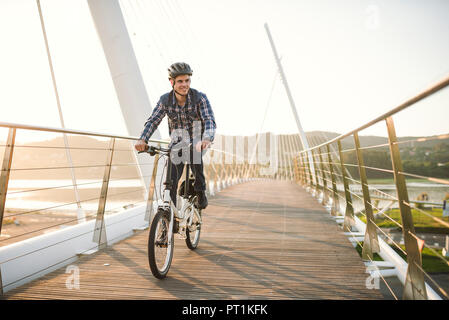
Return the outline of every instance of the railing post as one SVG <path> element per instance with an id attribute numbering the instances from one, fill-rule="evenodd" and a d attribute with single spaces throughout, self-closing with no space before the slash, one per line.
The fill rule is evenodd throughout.
<path id="1" fill-rule="evenodd" d="M 399 205 L 401 216 L 404 241 L 407 257 L 408 268 L 403 294 L 403 299 L 426 299 L 428 298 L 424 280 L 424 275 L 422 269 L 422 258 L 415 232 L 411 210 L 409 204 L 408 192 L 405 179 L 402 173 L 403 169 L 393 120 L 392 117 L 385 118 L 388 132 L 390 152 Z"/>
<path id="2" fill-rule="evenodd" d="M 291 136 L 289 135 L 286 136 L 288 152 L 287 154 L 289 167 L 290 169 L 290 180 L 294 180 L 294 170 L 292 166 L 292 161 L 293 149 L 292 147 Z"/>
<path id="3" fill-rule="evenodd" d="M 316 195 L 314 196 L 319 197 L 320 195 L 320 190 L 319 190 L 321 187 L 319 183 L 318 172 L 319 171 L 317 166 L 315 153 L 314 150 L 311 151 L 312 155 L 313 162 L 313 166 L 315 169 L 315 175 L 316 183 L 315 187 Z"/>
<path id="4" fill-rule="evenodd" d="M 215 184 L 213 181 L 211 184 L 212 175 L 214 175 L 212 167 L 212 153 L 209 153 L 209 163 L 207 166 L 207 170 L 206 168 L 206 164 L 204 164 L 205 174 L 207 174 L 207 179 L 206 179 L 209 196 L 213 196 L 214 194 Z"/>
<path id="5" fill-rule="evenodd" d="M 357 132 L 353 133 L 358 163 L 358 167 L 360 175 L 361 184 L 363 195 L 366 218 L 366 228 L 363 247 L 362 252 L 362 259 L 369 260 L 373 260 L 373 252 L 380 252 L 380 250 L 377 233 L 376 227 L 375 225 L 372 207 L 369 191 L 365 167 L 362 153 L 360 149 L 360 142 L 359 137 Z"/>
<path id="6" fill-rule="evenodd" d="M 315 189 L 312 173 L 310 167 L 310 161 L 311 157 L 308 157 L 308 156 L 307 152 L 304 157 L 305 157 L 307 165 L 307 168 L 309 176 L 310 185 L 311 191 L 314 187 Z"/>
<path id="7" fill-rule="evenodd" d="M 231 185 L 234 185 L 235 183 L 237 171 L 236 166 L 236 162 L 235 143 L 235 139 L 234 141 L 235 136 L 233 136 L 232 144 L 232 148 L 233 147 L 231 152 L 232 154 L 231 174 L 230 181 L 231 181 Z"/>
<path id="8" fill-rule="evenodd" d="M 254 146 L 251 146 L 250 148 L 250 142 L 248 138 L 248 175 L 249 179 L 252 179 L 254 177 L 254 173 L 253 169 L 254 165 L 252 164 L 253 158 L 253 152 Z"/>
<path id="9" fill-rule="evenodd" d="M 220 150 L 221 154 L 220 158 L 221 160 L 219 165 L 220 169 L 219 184 L 220 182 L 220 190 L 223 190 L 225 187 L 226 189 L 225 181 L 224 181 L 226 173 L 225 174 L 224 156 L 223 150 Z"/>
<path id="10" fill-rule="evenodd" d="M 294 172 L 294 180 L 298 185 L 300 181 L 300 176 L 298 168 L 298 161 L 296 157 L 293 158 Z"/>
<path id="11" fill-rule="evenodd" d="M 238 183 L 244 182 L 243 181 L 242 177 L 243 175 L 243 168 L 244 160 L 240 159 L 241 160 L 237 159 L 238 162 L 237 167 L 237 179 Z M 237 151 L 241 151 L 242 150 L 237 150 L 237 139 L 236 141 L 236 154 L 237 156 Z M 239 144 L 242 143 L 242 140 L 239 139 Z M 241 156 L 243 157 L 243 153 Z M 240 145 L 239 146 L 240 148 Z"/>
<path id="12" fill-rule="evenodd" d="M 304 175 L 302 170 L 303 166 L 302 158 L 301 153 L 298 152 L 296 159 L 297 159 L 297 163 L 298 169 L 299 179 L 298 183 L 302 186 L 304 185 Z"/>
<path id="13" fill-rule="evenodd" d="M 244 167 L 243 176 L 246 182 L 249 178 L 249 145 L 248 136 L 244 136 L 243 141 L 244 145 L 243 149 L 244 149 L 243 159 L 244 163 Z"/>
<path id="14" fill-rule="evenodd" d="M 3 220 L 5 208 L 8 186 L 13 155 L 14 149 L 16 132 L 16 128 L 10 128 L 9 131 L 4 153 L 1 176 L 0 177 L 0 235 L 1 233 Z M 1 269 L 1 264 L 0 266 L 0 295 L 3 295 L 3 287 Z"/>
<path id="15" fill-rule="evenodd" d="M 287 135 L 284 135 L 283 138 L 283 145 L 284 153 L 283 151 L 284 156 L 285 174 L 285 180 L 290 180 L 290 164 L 288 156 L 288 148 L 287 139 Z"/>
<path id="16" fill-rule="evenodd" d="M 339 151 L 340 161 L 342 176 L 344 187 L 346 204 L 345 215 L 344 221 L 343 230 L 349 232 L 351 231 L 353 225 L 355 225 L 354 212 L 353 208 L 351 195 L 349 189 L 348 178 L 347 180 L 345 165 L 344 163 L 342 149 L 340 140 L 337 141 Z"/>
<path id="17" fill-rule="evenodd" d="M 302 153 L 300 153 L 301 165 L 302 163 L 301 167 L 303 180 L 303 186 L 307 187 L 308 183 L 308 177 L 307 173 L 306 160 L 304 158 Z"/>
<path id="18" fill-rule="evenodd" d="M 145 214 L 144 221 L 148 221 L 150 225 L 153 217 L 153 206 L 155 187 L 156 183 L 156 179 L 158 168 L 158 163 L 160 155 L 157 152 L 154 159 L 153 170 L 148 193 L 147 205 Z"/>
<path id="19" fill-rule="evenodd" d="M 271 153 L 274 148 L 274 150 L 276 149 L 273 145 L 272 147 L 272 142 L 271 133 L 269 132 L 265 134 L 266 138 L 266 142 L 265 159 L 268 159 L 265 165 L 269 164 L 268 165 L 268 167 L 265 167 L 264 170 L 264 176 L 267 180 L 270 176 L 272 177 L 273 175 L 271 170 L 272 168 L 272 158 Z"/>
<path id="20" fill-rule="evenodd" d="M 217 177 L 218 173 L 215 166 L 214 161 L 214 150 L 211 150 L 210 157 L 211 158 L 210 165 L 212 167 L 213 171 L 213 192 L 214 194 L 220 190 L 218 190 L 217 181 Z"/>
<path id="21" fill-rule="evenodd" d="M 253 151 L 251 155 L 251 162 L 255 162 L 250 164 L 251 166 L 251 168 L 250 173 L 253 179 L 256 178 L 257 170 L 257 155 L 258 149 L 257 147 L 258 135 L 256 132 L 254 145 L 252 149 Z M 255 161 L 253 160 L 256 159 Z"/>
<path id="22" fill-rule="evenodd" d="M 323 197 L 322 204 L 325 205 L 329 202 L 329 198 L 328 194 L 326 177 L 325 173 L 323 160 L 321 152 L 321 148 L 318 149 L 319 155 L 320 167 L 322 172 L 323 188 Z"/>
<path id="23" fill-rule="evenodd" d="M 236 136 L 233 136 L 233 159 L 232 168 L 233 166 L 232 175 L 232 184 L 238 183 L 237 182 L 236 180 L 238 179 L 237 174 L 238 170 L 237 169 L 237 158 L 236 154 L 237 150 L 236 143 Z"/>
<path id="24" fill-rule="evenodd" d="M 299 152 L 298 159 L 299 157 L 300 165 L 300 169 L 302 173 L 301 172 L 302 180 L 302 185 L 305 186 L 307 182 L 307 180 L 304 168 L 305 168 L 305 162 L 302 156 L 302 153 Z"/>
<path id="25" fill-rule="evenodd" d="M 221 174 L 222 174 L 221 178 L 222 188 L 226 188 L 228 185 L 228 171 L 226 167 L 226 153 L 225 155 L 226 150 L 225 145 L 226 141 L 225 136 L 222 136 L 222 170 Z M 224 178 L 223 176 L 224 174 Z"/>
<path id="26" fill-rule="evenodd" d="M 282 135 L 278 135 L 278 142 L 279 150 L 278 148 L 279 160 L 279 167 L 280 171 L 279 176 L 280 180 L 284 180 L 283 179 L 285 175 L 284 160 L 284 159 Z"/>
<path id="27" fill-rule="evenodd" d="M 293 136 L 289 136 L 290 153 L 290 159 L 293 159 L 295 155 L 295 151 L 294 140 Z M 292 162 L 291 160 L 290 163 Z"/>
<path id="28" fill-rule="evenodd" d="M 332 158 L 330 150 L 330 145 L 328 144 L 326 145 L 328 158 L 330 172 L 332 183 L 332 194 L 333 198 L 331 211 L 331 215 L 336 216 L 338 215 L 339 211 L 339 206 L 338 191 L 336 185 L 336 181 L 333 169 Z"/>
<path id="29" fill-rule="evenodd" d="M 2 225 L 5 208 L 9 180 L 14 148 L 16 132 L 16 128 L 10 128 L 5 148 L 2 166 L 2 170 L 0 178 L 0 234 L 2 229 Z"/>
<path id="30" fill-rule="evenodd" d="M 298 162 L 299 184 L 302 185 L 303 185 L 303 181 L 302 183 L 303 177 L 302 164 L 302 160 L 300 157 L 300 149 L 301 149 L 298 144 L 297 135 L 293 135 L 291 139 L 292 142 L 293 154 L 295 154 Z"/>
<path id="31" fill-rule="evenodd" d="M 255 161 L 254 170 L 254 178 L 259 178 L 259 171 L 260 173 L 259 164 L 259 133 L 256 134 L 255 147 L 255 152 L 254 157 Z"/>
<path id="32" fill-rule="evenodd" d="M 107 246 L 107 242 L 106 231 L 104 220 L 104 215 L 107 197 L 108 188 L 114 149 L 115 142 L 115 138 L 111 138 L 109 146 L 109 150 L 106 162 L 101 192 L 97 214 L 94 232 L 93 241 L 98 243 L 98 249 L 101 249 Z"/>
<path id="33" fill-rule="evenodd" d="M 285 176 L 285 180 L 289 180 L 290 178 L 290 163 L 288 160 L 288 150 L 287 139 L 287 135 L 284 135 L 283 138 L 283 145 L 284 153 L 283 151 L 284 156 L 284 160 Z"/>

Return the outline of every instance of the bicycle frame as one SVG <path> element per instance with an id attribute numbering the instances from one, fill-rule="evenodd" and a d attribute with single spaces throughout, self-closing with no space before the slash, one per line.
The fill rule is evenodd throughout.
<path id="1" fill-rule="evenodd" d="M 167 167 L 166 178 L 164 184 L 165 187 L 163 195 L 163 203 L 161 207 L 166 211 L 170 212 L 170 220 L 168 238 L 168 243 L 170 246 L 173 232 L 173 225 L 176 217 L 181 223 L 179 227 L 187 228 L 190 227 L 193 220 L 193 217 L 195 214 L 201 225 L 202 221 L 201 216 L 197 208 L 195 211 L 193 201 L 196 196 L 192 200 L 183 201 L 183 204 L 180 210 L 177 209 L 173 203 L 170 193 L 173 188 L 178 187 L 173 185 L 173 181 L 171 179 L 171 171 L 172 169 L 170 163 L 170 151 L 167 156 L 168 158 L 168 163 Z M 185 182 L 184 195 L 186 198 L 189 193 L 189 186 L 190 188 L 189 180 L 190 164 L 185 164 L 186 177 Z M 179 233 L 182 237 L 182 233 L 176 232 Z M 188 212 L 190 214 L 185 214 Z"/>
<path id="2" fill-rule="evenodd" d="M 148 256 L 150 268 L 155 277 L 161 279 L 165 278 L 169 270 L 173 256 L 174 244 L 174 233 L 178 233 L 186 242 L 187 247 L 192 250 L 196 249 L 199 243 L 202 221 L 201 216 L 201 212 L 196 203 L 197 195 L 189 193 L 189 170 L 190 168 L 189 163 L 185 163 L 186 173 L 186 177 L 183 198 L 182 208 L 179 210 L 175 207 L 171 198 L 172 190 L 177 197 L 178 189 L 171 180 L 172 168 L 170 156 L 172 149 L 155 148 L 151 146 L 146 150 L 140 152 L 146 152 L 153 156 L 157 153 L 166 155 L 168 163 L 164 185 L 162 204 L 158 206 L 158 212 L 151 224 L 150 228 L 148 244 Z M 161 269 L 158 265 L 160 255 L 157 248 L 168 248 L 166 253 L 161 253 L 165 263 Z M 158 230 L 161 225 L 160 223 L 164 224 L 160 235 Z M 169 219 L 167 231 L 166 219 Z"/>

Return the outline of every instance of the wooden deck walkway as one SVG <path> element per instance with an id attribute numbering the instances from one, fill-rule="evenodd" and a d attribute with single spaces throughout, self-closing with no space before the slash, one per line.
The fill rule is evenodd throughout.
<path id="1" fill-rule="evenodd" d="M 380 291 L 367 289 L 365 283 L 368 276 L 366 269 L 358 254 L 336 223 L 313 197 L 296 184 L 286 181 L 253 181 L 227 188 L 209 200 L 209 205 L 204 215 L 204 225 L 199 246 L 195 251 L 189 250 L 182 239 L 176 239 L 173 262 L 167 278 L 161 281 L 153 277 L 148 265 L 147 250 L 148 230 L 140 231 L 135 235 L 101 251 L 79 259 L 75 265 L 79 267 L 80 289 L 66 289 L 66 281 L 70 275 L 65 273 L 65 267 L 28 284 L 6 293 L 5 299 L 383 299 Z"/>

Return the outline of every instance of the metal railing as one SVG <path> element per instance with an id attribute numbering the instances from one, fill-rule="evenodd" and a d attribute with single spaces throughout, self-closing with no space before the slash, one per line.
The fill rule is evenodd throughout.
<path id="1" fill-rule="evenodd" d="M 3 151 L 3 159 L 0 180 L 0 247 L 6 247 L 17 242 L 65 227 L 80 224 L 95 219 L 94 229 L 80 234 L 75 237 L 85 236 L 86 233 L 92 233 L 95 247 L 84 249 L 83 253 L 104 248 L 108 243 L 105 224 L 105 215 L 122 211 L 139 205 L 146 206 L 144 220 L 150 223 L 163 180 L 161 168 L 165 167 L 158 155 L 153 158 L 143 155 L 150 162 L 139 161 L 133 147 L 133 143 L 138 137 L 105 134 L 101 133 L 0 122 L 0 128 L 7 128 L 7 140 L 0 147 Z M 234 150 L 225 151 L 225 136 L 219 136 L 221 148 L 212 147 L 203 160 L 208 194 L 212 195 L 217 191 L 235 183 L 242 182 L 254 177 L 259 177 L 260 165 L 249 161 L 248 151 L 243 157 L 237 155 L 234 142 Z M 17 143 L 16 134 L 20 129 L 29 132 L 37 131 L 58 134 L 69 135 L 69 146 L 62 146 L 46 143 Z M 59 165 L 29 162 L 29 167 L 14 167 L 14 160 L 26 149 L 36 151 L 45 151 L 50 154 L 59 151 L 63 152 Z M 43 192 L 55 192 L 51 205 L 35 208 L 16 210 L 7 207 L 8 199 L 27 196 Z M 64 171 L 66 175 L 61 181 L 61 173 L 57 174 L 52 184 L 43 186 L 35 185 L 9 188 L 11 182 L 15 183 L 16 179 L 11 179 L 11 175 L 26 179 L 36 172 L 40 172 L 40 181 L 52 176 L 47 172 Z M 71 145 L 72 137 L 86 136 L 92 138 L 95 146 L 82 145 L 76 146 Z M 3 294 L 3 288 L 21 282 L 23 278 L 18 279 L 11 283 L 2 283 L 1 265 L 23 256 L 19 255 L 0 262 L 0 293 Z M 77 188 L 81 188 L 80 197 L 68 202 L 60 199 L 62 191 L 70 193 Z M 66 171 L 72 169 L 75 177 L 82 173 L 87 181 L 68 183 L 70 174 Z M 114 177 L 112 172 L 132 168 L 133 175 Z M 122 181 L 141 181 L 127 190 L 119 190 Z M 118 207 L 106 208 L 108 199 L 118 198 L 122 199 Z M 65 156 L 68 152 L 78 155 L 79 163 L 72 164 Z M 144 175 L 138 170 L 139 166 L 152 166 L 152 174 Z M 74 208 L 62 217 L 59 213 L 74 205 L 78 206 L 78 213 Z M 154 145 L 167 144 L 168 141 L 151 139 L 149 143 Z M 83 206 L 97 203 L 97 210 L 86 210 Z M 1 233 L 6 229 L 15 231 L 15 235 L 10 236 Z M 23 217 L 35 217 L 27 223 L 19 222 Z M 56 265 L 54 264 L 33 273 L 39 273 Z M 83 192 L 82 188 L 94 189 L 96 192 Z M 147 191 L 142 179 L 149 179 Z M 113 161 L 117 158 L 127 158 L 121 162 Z M 92 178 L 92 172 L 101 177 Z M 30 227 L 34 222 L 38 228 Z M 35 254 L 34 250 L 26 254 Z M 42 222 L 45 217 L 48 221 Z M 27 183 L 32 183 L 31 178 Z M 116 189 L 114 193 L 109 191 Z"/>
<path id="2" fill-rule="evenodd" d="M 449 179 L 432 177 L 408 173 L 404 171 L 399 148 L 401 144 L 432 139 L 444 139 L 449 137 L 445 134 L 430 138 L 402 141 L 398 141 L 394 124 L 393 116 L 420 101 L 445 88 L 449 85 L 449 76 L 441 81 L 395 108 L 358 128 L 335 138 L 300 152 L 293 161 L 295 180 L 319 197 L 322 203 L 331 207 L 330 211 L 333 216 L 340 215 L 340 207 L 344 207 L 344 215 L 343 226 L 344 231 L 353 236 L 358 245 L 362 247 L 362 260 L 373 262 L 375 253 L 380 253 L 378 232 L 390 243 L 392 247 L 405 257 L 408 265 L 403 294 L 403 299 L 428 299 L 428 294 L 425 283 L 425 278 L 429 280 L 443 297 L 449 298 L 448 293 L 422 268 L 422 251 L 424 246 L 449 267 L 449 260 L 417 236 L 413 216 L 418 213 L 430 219 L 442 228 L 449 228 L 449 222 L 419 207 L 420 204 L 427 204 L 427 201 L 410 201 L 406 178 L 418 178 L 431 182 L 449 186 Z M 371 146 L 361 146 L 359 132 L 381 122 L 385 123 L 388 136 L 388 143 Z M 396 197 L 369 184 L 367 171 L 393 175 Z M 372 149 L 384 149 L 388 146 L 388 151 L 384 150 L 385 154 L 391 159 L 391 168 L 382 168 L 365 165 L 363 154 Z M 404 246 L 394 241 L 375 221 L 381 217 L 402 230 Z M 353 227 L 356 223 L 357 216 L 366 221 L 366 227 L 362 245 L 353 231 Z M 401 219 L 394 219 L 387 213 L 395 202 L 399 208 Z M 353 145 L 343 149 L 342 144 L 343 139 L 353 137 Z M 313 159 L 315 172 L 311 172 L 309 159 Z M 348 175 L 350 171 L 358 175 L 359 179 L 355 179 Z M 381 277 L 395 298 L 397 298 L 385 279 Z M 354 163 L 348 163 L 349 154 L 353 155 Z M 379 201 L 384 201 L 384 207 L 379 205 Z M 336 148 L 337 152 L 331 152 L 331 148 Z"/>

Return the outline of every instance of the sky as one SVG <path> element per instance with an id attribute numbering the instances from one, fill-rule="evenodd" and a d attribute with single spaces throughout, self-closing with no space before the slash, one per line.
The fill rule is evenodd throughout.
<path id="1" fill-rule="evenodd" d="M 264 25 L 268 24 L 282 62 L 302 126 L 305 131 L 321 130 L 344 133 L 359 127 L 449 75 L 449 1 L 413 1 L 368 1 L 230 0 L 226 1 L 202 0 L 119 0 L 123 14 L 150 101 L 153 108 L 160 96 L 171 89 L 167 77 L 167 66 L 176 61 L 187 61 L 194 71 L 191 86 L 207 94 L 215 114 L 218 133 L 229 135 L 252 135 L 257 132 L 294 133 L 299 132 L 283 85 L 280 79 Z M 64 0 L 41 0 L 42 7 L 66 128 L 122 135 L 127 134 L 104 54 L 86 1 Z M 34 0 L 0 0 L 0 38 L 2 42 L 0 53 L 0 121 L 55 127 L 61 127 L 36 2 Z M 395 116 L 398 136 L 418 136 L 448 133 L 449 107 L 449 88 Z M 360 133 L 386 136 L 384 122 Z M 162 137 L 169 136 L 166 121 L 159 126 Z M 38 139 L 42 135 L 19 133 L 25 139 Z"/>

